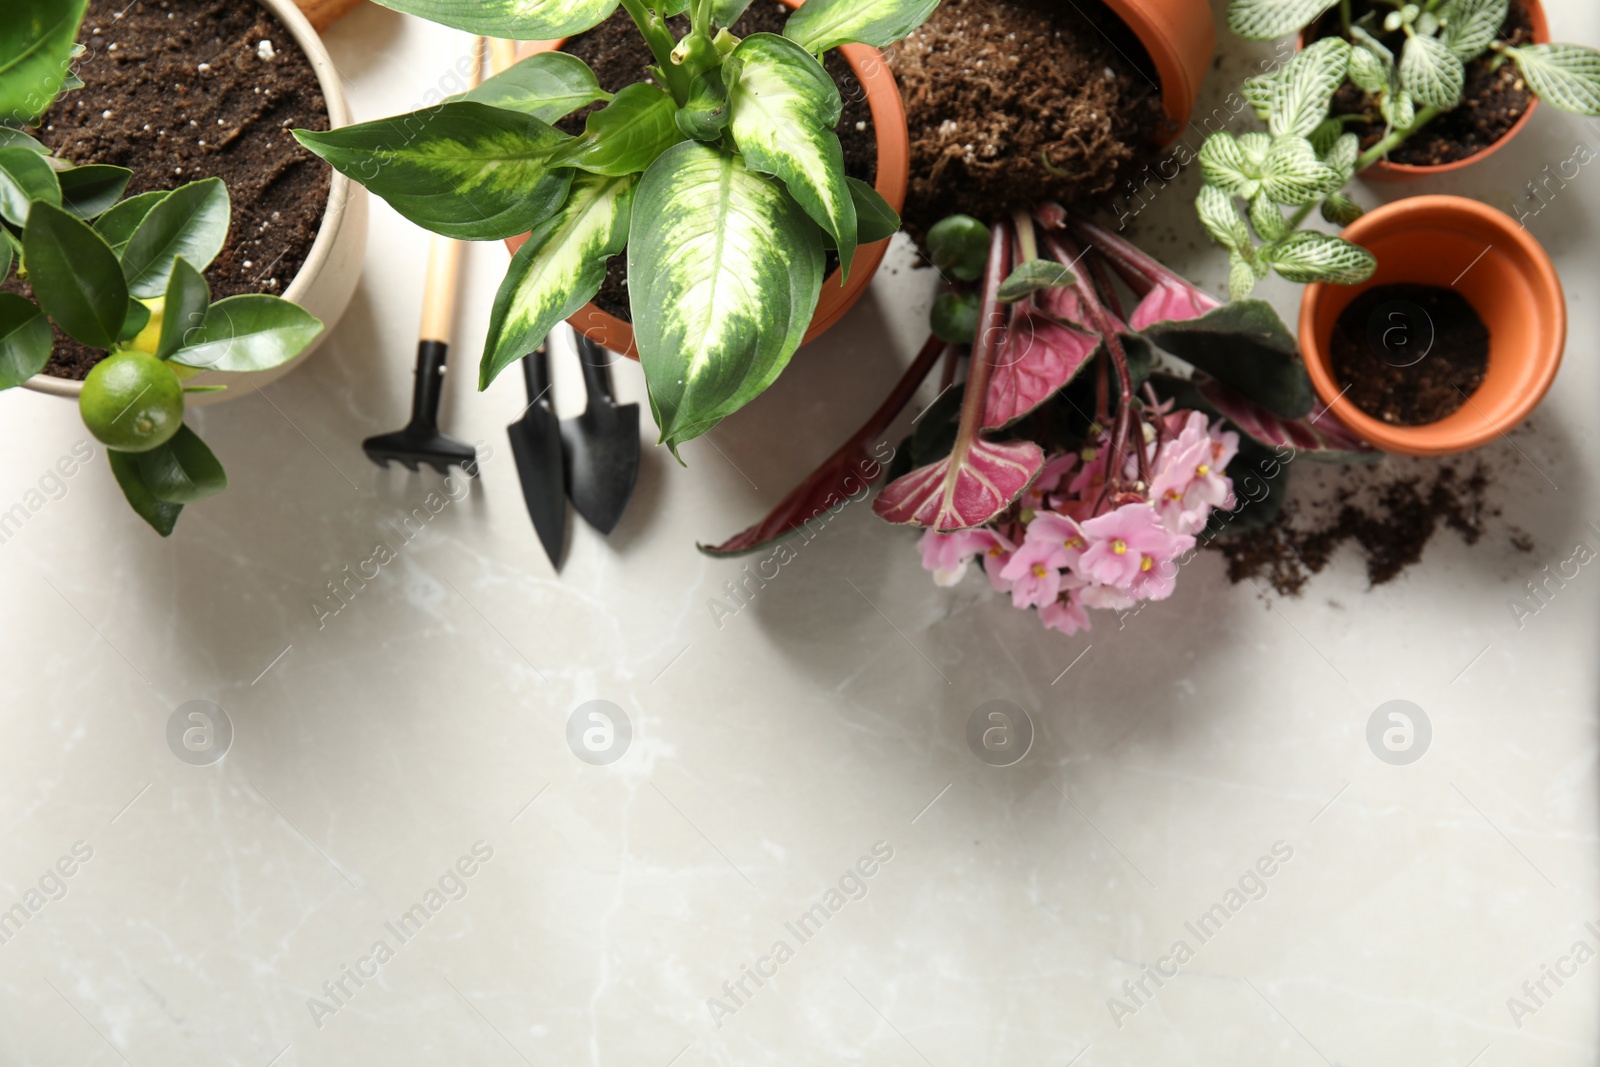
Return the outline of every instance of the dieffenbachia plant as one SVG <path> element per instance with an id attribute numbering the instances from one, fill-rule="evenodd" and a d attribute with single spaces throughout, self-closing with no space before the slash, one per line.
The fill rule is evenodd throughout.
<path id="1" fill-rule="evenodd" d="M 610 258 L 625 251 L 635 337 L 661 439 L 672 449 L 712 428 L 772 384 L 802 340 L 822 292 L 826 250 L 835 249 L 847 273 L 857 245 L 887 238 L 899 227 L 897 215 L 869 185 L 846 176 L 837 127 L 843 102 L 820 57 L 849 41 L 886 47 L 927 20 L 938 0 L 810 0 L 787 20 L 782 36 L 763 32 L 741 40 L 729 31 L 751 0 L 620 0 L 656 59 L 649 77 L 610 94 L 581 60 L 559 51 L 535 55 L 460 96 L 419 112 L 323 133 L 295 131 L 302 143 L 424 228 L 458 239 L 497 240 L 528 233 L 496 296 L 480 371 L 480 389 L 540 343 L 549 330 L 597 295 Z M 619 0 L 381 0 L 387 6 L 474 33 L 520 40 L 552 40 L 588 30 L 613 15 Z M 551 125 L 580 108 L 600 101 L 581 136 L 570 136 Z M 691 28 L 676 40 L 665 18 L 687 12 Z"/>
<path id="2" fill-rule="evenodd" d="M 123 198 L 133 172 L 108 165 L 75 166 L 55 156 L 23 128 L 41 117 L 60 91 L 81 85 L 69 71 L 84 0 L 10 0 L 0 19 L 0 282 L 15 274 L 27 283 L 35 299 L 0 291 L 0 390 L 15 387 L 45 369 L 54 348 L 54 328 L 90 348 L 109 353 L 86 378 L 79 404 L 87 427 L 107 447 L 113 472 L 132 508 L 163 536 L 170 534 L 183 506 L 220 492 L 227 485 L 221 464 L 184 420 L 184 395 L 223 387 L 182 384 L 203 370 L 259 372 L 297 356 L 320 332 L 323 324 L 293 303 L 268 295 L 241 295 L 213 302 L 202 272 L 223 247 L 229 227 L 230 204 L 226 186 L 216 178 Z"/>

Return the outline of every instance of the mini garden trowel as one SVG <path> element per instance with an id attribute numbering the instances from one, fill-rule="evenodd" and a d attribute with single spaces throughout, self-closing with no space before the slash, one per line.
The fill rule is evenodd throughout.
<path id="1" fill-rule="evenodd" d="M 521 361 L 530 403 L 519 420 L 507 428 L 526 504 L 535 529 L 553 566 L 560 569 L 565 540 L 567 506 L 563 465 L 561 427 L 550 399 L 548 340 Z"/>
<path id="2" fill-rule="evenodd" d="M 608 370 L 611 353 L 576 331 L 575 340 L 588 396 L 587 409 L 578 417 L 561 422 L 560 428 L 566 459 L 566 489 L 577 511 L 601 534 L 609 534 L 620 520 L 636 484 L 640 461 L 640 410 L 637 404 L 618 405 L 612 394 Z"/>

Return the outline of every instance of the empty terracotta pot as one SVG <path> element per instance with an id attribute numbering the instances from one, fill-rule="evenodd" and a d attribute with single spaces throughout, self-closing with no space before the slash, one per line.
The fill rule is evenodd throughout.
<path id="1" fill-rule="evenodd" d="M 1203 0 L 1106 0 L 1107 6 L 1131 28 L 1144 45 L 1156 69 L 1161 85 L 1164 110 L 1170 125 L 1160 140 L 1170 144 L 1186 126 L 1214 55 L 1215 30 L 1211 5 Z"/>
<path id="2" fill-rule="evenodd" d="M 1534 238 L 1507 215 L 1480 202 L 1455 196 L 1423 196 L 1391 203 L 1368 213 L 1344 231 L 1343 237 L 1372 251 L 1380 264 L 1373 278 L 1357 287 L 1315 282 L 1304 291 L 1299 326 L 1300 343 L 1309 374 L 1320 399 L 1354 433 L 1387 452 L 1434 457 L 1474 449 L 1510 431 L 1538 405 L 1557 374 L 1566 342 L 1567 318 L 1562 284 L 1547 254 Z M 1454 288 L 1472 305 L 1490 332 L 1489 362 L 1483 383 L 1460 409 L 1438 422 L 1420 426 L 1395 426 L 1367 415 L 1346 398 L 1331 366 L 1330 343 L 1339 315 L 1361 292 L 1400 282 Z"/>

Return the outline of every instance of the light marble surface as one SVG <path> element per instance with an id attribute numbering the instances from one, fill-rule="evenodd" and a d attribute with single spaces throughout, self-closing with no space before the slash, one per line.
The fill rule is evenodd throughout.
<path id="1" fill-rule="evenodd" d="M 1588 961 L 1517 1021 L 1506 1003 L 1581 940 L 1600 947 L 1595 724 L 1600 578 L 1588 567 L 1519 630 L 1507 602 L 1581 540 L 1600 547 L 1594 413 L 1600 178 L 1589 166 L 1528 223 L 1562 268 L 1573 315 L 1567 365 L 1532 424 L 1486 451 L 1502 516 L 1476 549 L 1444 534 L 1400 581 L 1371 591 L 1348 553 L 1294 600 L 1229 585 L 1213 553 L 1189 566 L 1172 601 L 1070 639 L 1044 631 L 973 578 L 952 591 L 933 587 L 908 537 L 853 506 L 720 628 L 706 605 L 738 570 L 694 550 L 751 522 L 869 411 L 916 347 L 932 280 L 895 255 L 866 300 L 746 412 L 685 449 L 686 471 L 651 447 L 631 510 L 609 541 L 576 524 L 567 568 L 553 575 L 529 526 L 503 431 L 525 402 L 515 373 L 477 396 L 465 384 L 505 252 L 472 249 L 447 424 L 492 449 L 471 489 L 370 466 L 358 446 L 405 411 L 426 237 L 376 201 L 366 277 L 351 312 L 317 356 L 283 382 L 197 416 L 233 478 L 225 496 L 188 510 L 170 541 L 157 539 L 126 508 L 100 455 L 1 546 L 0 910 L 41 884 L 54 893 L 0 949 L 0 1065 L 218 1064 L 961 1065 L 1578 1065 L 1596 1062 L 1600 962 Z M 329 37 L 362 118 L 411 107 L 458 56 L 455 36 L 367 7 Z M 71 404 L 16 390 L 0 397 L 0 509 L 19 501 L 86 435 Z M 1546 107 L 1508 152 L 1437 187 L 1511 208 L 1526 184 L 1600 131 Z M 1192 173 L 1139 219 L 1148 247 L 1216 289 L 1225 266 L 1189 214 Z M 1001 770 L 975 760 L 962 739 L 969 711 L 991 698 L 1025 706 L 1039 733 L 1025 761 Z M 580 763 L 564 742 L 568 713 L 591 698 L 615 701 L 633 721 L 633 747 L 609 767 Z M 169 714 L 192 698 L 223 705 L 236 732 L 225 760 L 203 768 L 178 761 L 165 742 Z M 1432 748 L 1410 767 L 1380 763 L 1364 741 L 1370 712 L 1401 697 L 1432 717 Z M 875 847 L 892 855 L 809 941 L 787 930 Z M 1187 929 L 1281 843 L 1271 879 L 1203 944 Z M 404 943 L 388 929 L 481 841 L 471 877 Z M 321 626 L 312 603 L 382 541 L 397 557 Z M 1582 0 L 1548 0 L 1556 38 L 1600 43 L 1600 10 Z M 1259 49 L 1225 37 L 1202 110 L 1216 105 Z M 392 952 L 372 978 L 333 1001 L 322 991 L 383 941 Z M 1150 997 L 1123 992 L 1183 940 L 1194 954 Z M 763 986 L 724 994 L 782 940 L 795 952 Z M 391 526 L 433 493 L 435 513 L 409 544 Z M 582 403 L 574 362 L 557 366 L 561 407 Z M 616 374 L 624 398 L 643 399 L 636 366 Z M 1267 293 L 1291 317 L 1299 294 L 1278 282 Z M 1509 547 L 1511 523 L 1534 536 L 1532 555 Z M 1362 188 L 1367 203 L 1413 190 Z M 708 997 L 737 1009 L 712 1023 Z M 1138 1010 L 1113 1021 L 1109 997 Z"/>

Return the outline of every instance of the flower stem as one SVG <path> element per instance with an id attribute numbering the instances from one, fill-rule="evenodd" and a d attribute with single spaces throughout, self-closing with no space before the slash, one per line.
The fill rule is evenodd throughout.
<path id="1" fill-rule="evenodd" d="M 952 453 L 951 471 L 956 470 L 980 429 L 996 352 L 1004 330 L 1006 308 L 999 303 L 998 290 L 1009 273 L 1012 233 L 1009 224 L 1001 223 L 992 228 L 990 255 L 983 285 L 979 319 L 973 345 L 956 445 Z"/>

